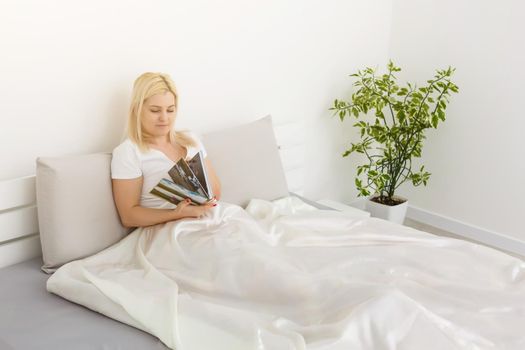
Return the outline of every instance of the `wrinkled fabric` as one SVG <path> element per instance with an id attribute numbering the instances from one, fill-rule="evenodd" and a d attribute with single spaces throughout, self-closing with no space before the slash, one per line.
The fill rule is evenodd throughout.
<path id="1" fill-rule="evenodd" d="M 63 265 L 47 282 L 48 291 L 154 335 L 170 348 L 185 349 L 204 349 L 202 344 L 214 344 L 214 349 L 293 350 L 349 349 L 392 350 L 396 349 L 431 350 L 476 349 L 525 350 L 525 262 L 491 248 L 456 239 L 441 237 L 375 218 L 353 218 L 338 211 L 318 210 L 293 196 L 270 202 L 254 198 L 245 209 L 222 201 L 203 218 L 189 218 L 137 229 L 118 243 L 93 256 Z"/>

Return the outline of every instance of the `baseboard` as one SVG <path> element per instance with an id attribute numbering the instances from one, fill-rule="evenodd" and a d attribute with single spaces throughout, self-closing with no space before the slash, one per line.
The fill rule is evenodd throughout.
<path id="1" fill-rule="evenodd" d="M 495 232 L 470 224 L 448 217 L 423 209 L 413 206 L 409 204 L 407 211 L 407 218 L 451 233 L 463 237 L 503 250 L 525 257 L 525 241 L 499 233 Z M 366 206 L 366 198 L 359 198 L 348 205 L 364 210 Z"/>
<path id="2" fill-rule="evenodd" d="M 409 205 L 407 211 L 407 218 L 444 230 L 454 234 L 474 240 L 499 249 L 514 253 L 525 257 L 525 241 L 499 233 L 495 232 L 470 224 L 458 220 L 434 213 L 430 211 Z"/>

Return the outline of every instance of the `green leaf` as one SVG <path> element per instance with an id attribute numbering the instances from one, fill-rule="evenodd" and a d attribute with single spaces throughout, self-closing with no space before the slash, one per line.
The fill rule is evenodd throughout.
<path id="1" fill-rule="evenodd" d="M 365 197 L 370 195 L 370 192 L 367 190 L 363 188 L 361 188 L 359 193 L 358 196 L 365 196 Z"/>
<path id="2" fill-rule="evenodd" d="M 438 117 L 437 113 L 435 113 L 432 115 L 432 119 L 431 123 L 434 128 L 437 128 L 438 122 Z"/>
<path id="3" fill-rule="evenodd" d="M 443 110 L 438 108 L 437 111 L 437 112 L 439 119 L 441 119 L 443 122 L 445 119 L 445 114 Z"/>

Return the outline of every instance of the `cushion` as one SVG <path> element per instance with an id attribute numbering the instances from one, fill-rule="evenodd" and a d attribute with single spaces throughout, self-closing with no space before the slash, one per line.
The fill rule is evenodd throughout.
<path id="1" fill-rule="evenodd" d="M 122 226 L 113 200 L 110 173 L 111 153 L 88 154 L 90 155 L 37 158 L 36 185 L 38 218 L 44 265 L 41 270 L 51 274 L 59 267 L 68 262 L 92 255 L 117 242 L 129 231 Z"/>
<path id="2" fill-rule="evenodd" d="M 245 208 L 251 198 L 270 200 L 281 198 L 289 195 L 288 188 L 275 137 L 272 124 L 272 117 L 269 115 L 253 122 L 230 128 L 203 134 L 202 139 L 215 170 L 221 182 L 221 201 L 239 205 Z"/>

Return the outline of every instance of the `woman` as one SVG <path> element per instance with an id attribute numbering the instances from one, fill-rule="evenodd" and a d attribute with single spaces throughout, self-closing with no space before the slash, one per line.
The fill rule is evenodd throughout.
<path id="1" fill-rule="evenodd" d="M 138 77 L 134 84 L 128 120 L 127 139 L 114 149 L 111 165 L 111 171 L 114 199 L 122 224 L 126 227 L 144 227 L 188 217 L 201 217 L 217 205 L 216 200 L 220 199 L 221 185 L 202 143 L 194 133 L 189 131 L 175 131 L 174 124 L 176 117 L 178 98 L 173 81 L 167 74 L 147 72 Z M 176 206 L 151 194 L 150 190 L 164 177 L 168 177 L 167 173 L 181 157 L 189 161 L 198 151 L 202 152 L 214 195 L 214 200 L 202 205 L 191 205 L 189 200 L 182 201 Z"/>

